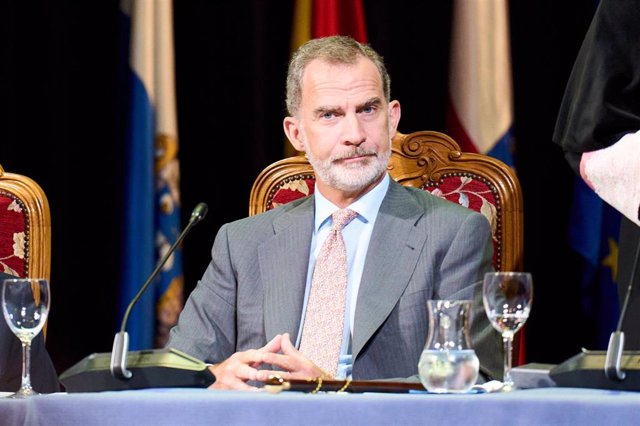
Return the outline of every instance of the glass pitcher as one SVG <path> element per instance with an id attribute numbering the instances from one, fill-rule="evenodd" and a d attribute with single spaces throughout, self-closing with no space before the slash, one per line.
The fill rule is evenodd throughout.
<path id="1" fill-rule="evenodd" d="M 468 300 L 428 300 L 429 322 L 429 334 L 418 364 L 419 374 L 422 383 L 429 392 L 438 393 L 463 393 L 469 391 L 476 382 L 479 371 L 479 360 L 470 344 L 469 333 L 469 318 L 472 302 Z"/>

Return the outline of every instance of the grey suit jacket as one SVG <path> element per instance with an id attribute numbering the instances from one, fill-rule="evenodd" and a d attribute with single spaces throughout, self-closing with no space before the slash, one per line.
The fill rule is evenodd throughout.
<path id="1" fill-rule="evenodd" d="M 356 304 L 352 345 L 354 379 L 379 379 L 415 376 L 420 355 L 428 335 L 427 299 L 470 299 L 475 300 L 471 328 L 472 342 L 484 371 L 501 378 L 502 353 L 500 336 L 491 327 L 482 307 L 481 282 L 484 273 L 492 269 L 493 249 L 489 222 L 482 215 L 418 189 L 405 187 L 392 180 L 373 229 Z M 314 197 L 310 196 L 256 216 L 242 219 L 222 226 L 214 242 L 211 261 L 202 278 L 188 299 L 167 345 L 209 362 L 220 362 L 236 351 L 259 348 L 277 334 L 288 332 L 295 343 L 301 318 L 314 218 Z"/>

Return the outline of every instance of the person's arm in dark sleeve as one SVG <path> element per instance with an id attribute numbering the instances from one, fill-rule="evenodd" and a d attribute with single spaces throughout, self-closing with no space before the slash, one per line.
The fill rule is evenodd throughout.
<path id="1" fill-rule="evenodd" d="M 561 146 L 570 165 L 601 198 L 637 224 L 640 224 L 640 131 L 640 51 L 637 47 L 640 43 L 640 0 L 632 0 L 621 2 L 602 0 L 586 35 L 571 73 L 559 112 L 553 137 L 554 142 Z"/>

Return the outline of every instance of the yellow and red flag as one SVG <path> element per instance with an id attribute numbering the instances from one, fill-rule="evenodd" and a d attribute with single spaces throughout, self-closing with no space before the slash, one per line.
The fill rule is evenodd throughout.
<path id="1" fill-rule="evenodd" d="M 291 52 L 295 51 L 298 47 L 310 39 L 334 35 L 345 35 L 350 36 L 362 43 L 367 43 L 366 27 L 362 0 L 296 0 L 295 4 L 292 36 L 291 43 Z M 286 157 L 298 154 L 289 143 L 285 141 L 284 153 Z"/>

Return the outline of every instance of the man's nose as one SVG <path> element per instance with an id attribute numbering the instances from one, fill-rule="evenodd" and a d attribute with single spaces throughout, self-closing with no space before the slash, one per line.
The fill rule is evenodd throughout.
<path id="1" fill-rule="evenodd" d="M 364 142 L 366 138 L 363 126 L 359 119 L 358 115 L 354 113 L 355 114 L 347 114 L 343 122 L 343 139 L 344 143 L 358 146 Z"/>

